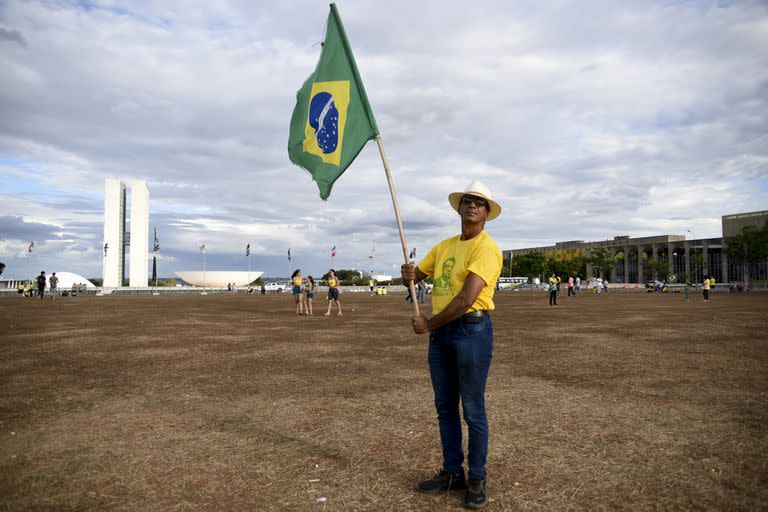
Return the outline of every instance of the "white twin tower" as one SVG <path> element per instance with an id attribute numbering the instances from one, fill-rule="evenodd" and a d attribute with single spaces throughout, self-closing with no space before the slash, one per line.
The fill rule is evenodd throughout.
<path id="1" fill-rule="evenodd" d="M 134 180 L 130 181 L 130 232 L 126 232 L 126 184 L 117 179 L 106 179 L 105 184 L 103 266 L 103 287 L 122 287 L 125 279 L 125 247 L 130 246 L 129 272 L 129 287 L 148 287 L 149 221 L 149 191 L 145 181 Z"/>

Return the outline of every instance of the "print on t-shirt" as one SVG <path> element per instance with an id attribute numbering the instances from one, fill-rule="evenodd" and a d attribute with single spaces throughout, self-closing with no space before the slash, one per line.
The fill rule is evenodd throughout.
<path id="1" fill-rule="evenodd" d="M 442 269 L 442 274 L 435 279 L 433 286 L 433 295 L 440 296 L 454 296 L 454 289 L 451 280 L 452 272 L 456 262 L 454 257 L 450 257 L 443 262 Z"/>

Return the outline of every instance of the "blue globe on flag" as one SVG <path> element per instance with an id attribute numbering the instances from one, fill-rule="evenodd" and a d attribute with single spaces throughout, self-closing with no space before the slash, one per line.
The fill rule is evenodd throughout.
<path id="1" fill-rule="evenodd" d="M 338 131 L 339 113 L 335 105 L 332 95 L 327 92 L 320 92 L 311 99 L 309 111 L 309 123 L 315 131 L 315 138 L 319 147 L 320 147 L 324 154 L 329 154 L 334 152 L 338 145 Z"/>

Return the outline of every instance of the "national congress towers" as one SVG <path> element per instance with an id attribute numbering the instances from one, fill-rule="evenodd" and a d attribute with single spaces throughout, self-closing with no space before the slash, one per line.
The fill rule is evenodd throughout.
<path id="1" fill-rule="evenodd" d="M 129 287 L 146 287 L 148 283 L 149 221 L 149 191 L 145 181 L 134 180 L 130 181 L 130 232 L 126 232 L 126 184 L 116 179 L 105 179 L 103 258 L 103 284 L 105 288 L 122 286 L 125 279 L 125 247 L 130 246 L 129 259 L 130 272 Z"/>

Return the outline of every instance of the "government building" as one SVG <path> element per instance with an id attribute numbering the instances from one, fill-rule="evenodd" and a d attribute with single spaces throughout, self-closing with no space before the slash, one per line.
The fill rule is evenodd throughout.
<path id="1" fill-rule="evenodd" d="M 524 254 L 535 252 L 543 253 L 548 259 L 560 260 L 573 258 L 578 256 L 590 257 L 592 249 L 607 247 L 616 259 L 616 264 L 611 271 L 610 283 L 644 283 L 656 277 L 646 264 L 650 260 L 666 261 L 671 274 L 682 277 L 687 276 L 691 282 L 702 282 L 704 275 L 713 276 L 718 283 L 739 282 L 743 278 L 741 265 L 731 263 L 725 250 L 728 239 L 740 233 L 743 227 L 751 226 L 763 227 L 768 220 L 768 210 L 734 214 L 722 216 L 722 237 L 689 240 L 683 235 L 662 235 L 634 238 L 627 236 L 616 236 L 612 240 L 589 242 L 579 240 L 559 242 L 552 246 L 535 247 L 502 251 L 504 259 L 508 265 L 511 258 Z M 758 266 L 757 275 L 751 276 L 752 280 L 768 280 L 768 260 Z M 587 277 L 593 277 L 591 265 L 587 264 Z"/>

